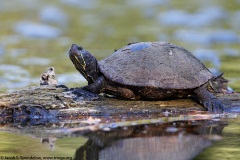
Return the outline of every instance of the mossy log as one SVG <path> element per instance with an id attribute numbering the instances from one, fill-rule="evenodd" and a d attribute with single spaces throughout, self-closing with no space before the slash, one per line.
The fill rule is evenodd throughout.
<path id="1" fill-rule="evenodd" d="M 201 105 L 190 99 L 181 99 L 162 101 L 146 101 L 126 100 L 122 100 L 111 97 L 107 97 L 102 95 L 97 95 L 75 88 L 76 89 L 59 88 L 52 86 L 41 86 L 37 87 L 31 87 L 27 89 L 18 90 L 11 93 L 0 94 L 0 116 L 43 116 L 45 117 L 54 116 L 58 117 L 86 115 L 105 115 L 128 114 L 148 114 L 161 113 L 165 111 L 186 112 L 193 110 L 198 110 L 200 111 L 204 109 Z M 223 103 L 225 107 L 226 111 L 233 110 L 239 108 L 240 104 L 240 93 L 235 93 L 231 94 L 218 94 L 217 96 Z"/>

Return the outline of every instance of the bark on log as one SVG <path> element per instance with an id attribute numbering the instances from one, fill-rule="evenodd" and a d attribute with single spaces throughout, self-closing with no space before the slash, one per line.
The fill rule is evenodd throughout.
<path id="1" fill-rule="evenodd" d="M 107 98 L 101 95 L 97 95 L 86 92 L 82 90 L 76 89 L 69 90 L 65 88 L 57 88 L 53 86 L 42 86 L 38 87 L 31 87 L 27 89 L 20 90 L 10 93 L 0 94 L 0 116 L 43 116 L 47 117 L 51 116 L 60 117 L 86 115 L 106 115 L 129 114 L 148 114 L 161 113 L 165 111 L 183 112 L 187 112 L 193 110 L 203 110 L 203 107 L 194 101 L 190 99 L 181 99 L 162 101 L 145 101 L 125 100 L 121 100 L 113 98 Z M 217 96 L 223 103 L 225 107 L 226 111 L 234 111 L 234 109 L 239 109 L 240 103 L 240 93 L 234 93 L 232 94 L 218 94 Z"/>

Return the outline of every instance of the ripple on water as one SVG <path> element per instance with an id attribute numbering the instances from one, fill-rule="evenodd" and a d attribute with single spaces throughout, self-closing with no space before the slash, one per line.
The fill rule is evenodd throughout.
<path id="1" fill-rule="evenodd" d="M 226 17 L 227 19 L 227 12 L 221 7 L 209 7 L 207 8 L 203 7 L 205 8 L 200 8 L 198 12 L 191 17 L 190 27 L 191 26 L 196 27 L 200 27 L 214 24 L 215 23 L 225 19 Z"/>
<path id="2" fill-rule="evenodd" d="M 36 10 L 36 8 L 37 8 L 41 5 L 42 1 L 40 0 L 28 1 L 30 0 L 14 0 L 10 1 L 6 0 L 2 0 L 1 3 L 0 7 L 0 11 L 8 12 L 11 11 L 22 11 L 22 9 L 27 9 Z"/>
<path id="3" fill-rule="evenodd" d="M 3 46 L 0 46 L 0 56 L 4 54 L 5 50 Z"/>
<path id="4" fill-rule="evenodd" d="M 14 49 L 9 49 L 9 53 L 7 53 L 13 57 L 19 56 L 24 54 L 28 51 L 27 50 L 26 48 L 12 48 Z"/>
<path id="5" fill-rule="evenodd" d="M 213 31 L 209 30 L 205 31 L 191 30 L 178 30 L 174 33 L 174 37 L 179 40 L 191 43 L 209 44 L 216 43 L 235 43 L 239 42 L 240 38 L 239 37 L 234 31 L 230 30 L 215 30 Z"/>
<path id="6" fill-rule="evenodd" d="M 229 56 L 236 56 L 234 57 L 240 56 L 240 51 L 232 48 L 225 48 L 224 50 L 224 54 L 225 54 Z"/>
<path id="7" fill-rule="evenodd" d="M 208 8 L 202 8 L 198 11 L 195 13 L 189 13 L 185 11 L 181 10 L 171 10 L 163 12 L 160 13 L 158 17 L 159 23 L 163 25 L 172 26 L 179 26 L 198 27 L 207 26 L 211 25 L 220 20 L 222 20 L 226 18 L 227 16 L 226 12 L 223 8 L 219 7 L 210 7 Z"/>
<path id="8" fill-rule="evenodd" d="M 65 4 L 76 7 L 84 9 L 92 9 L 97 7 L 98 1 L 96 0 L 86 0 L 88 1 L 84 0 L 61 0 L 62 3 Z"/>
<path id="9" fill-rule="evenodd" d="M 177 39 L 181 41 L 183 41 L 191 43 L 206 44 L 210 44 L 211 40 L 208 34 L 204 34 L 203 32 L 192 30 L 176 30 L 173 36 Z"/>
<path id="10" fill-rule="evenodd" d="M 240 17 L 239 19 L 240 15 L 240 11 L 237 11 L 233 13 L 229 18 L 230 18 L 230 22 L 233 28 L 237 29 L 237 31 L 240 27 Z"/>
<path id="11" fill-rule="evenodd" d="M 0 66 L 0 87 L 3 88 L 13 89 L 17 88 L 21 88 L 25 87 L 30 84 L 32 83 L 36 83 L 37 81 L 36 79 L 32 79 L 30 76 L 29 72 L 25 70 L 19 66 L 14 65 L 2 64 Z"/>
<path id="12" fill-rule="evenodd" d="M 163 5 L 168 3 L 170 1 L 166 0 L 146 0 L 148 1 L 144 0 L 128 0 L 125 2 L 129 5 L 134 6 L 145 6 L 143 7 L 150 6 Z"/>
<path id="13" fill-rule="evenodd" d="M 30 58 L 25 58 L 21 59 L 21 63 L 24 65 L 39 65 L 46 66 L 50 64 L 51 60 L 47 58 L 37 57 L 28 57 Z"/>
<path id="14" fill-rule="evenodd" d="M 68 21 L 68 17 L 67 16 L 65 12 L 64 14 L 64 11 L 59 8 L 55 6 L 46 6 L 40 11 L 39 15 L 40 19 L 44 22 L 50 23 L 54 23 L 59 25 L 62 26 L 66 25 Z"/>
<path id="15" fill-rule="evenodd" d="M 56 38 L 61 35 L 61 30 L 55 27 L 53 27 L 49 25 L 40 24 L 27 21 L 20 21 L 22 22 L 18 22 L 14 27 L 14 31 L 28 38 L 40 38 L 51 39 Z"/>
<path id="16" fill-rule="evenodd" d="M 5 40 L 1 42 L 2 45 L 6 45 L 19 44 L 17 43 L 21 42 L 22 38 L 18 35 L 5 35 L 7 36 L 1 36 L 3 37 L 1 38 Z"/>
<path id="17" fill-rule="evenodd" d="M 189 20 L 189 16 L 190 16 L 187 12 L 180 10 L 171 10 L 169 11 L 161 12 L 158 17 L 159 23 L 163 25 L 174 26 L 185 25 Z"/>
<path id="18" fill-rule="evenodd" d="M 212 66 L 208 69 L 215 75 L 216 75 L 220 73 L 221 62 L 219 57 L 217 53 L 213 50 L 201 49 L 197 49 L 192 53 L 199 59 L 201 60 L 199 61 L 210 63 L 211 65 Z"/>
<path id="19" fill-rule="evenodd" d="M 231 30 L 216 30 L 212 32 L 211 31 L 210 38 L 211 36 L 211 41 L 217 43 L 232 43 L 239 42 L 240 39 L 239 36 L 236 34 L 237 33 Z"/>
<path id="20" fill-rule="evenodd" d="M 57 74 L 56 79 L 58 80 L 59 84 L 63 84 L 76 83 L 86 82 L 86 80 L 81 74 L 75 73 L 69 73 L 67 74 Z"/>

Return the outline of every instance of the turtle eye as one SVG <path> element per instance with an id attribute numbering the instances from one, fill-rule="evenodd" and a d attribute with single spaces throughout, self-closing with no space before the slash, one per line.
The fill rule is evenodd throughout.
<path id="1" fill-rule="evenodd" d="M 80 46 L 77 47 L 78 50 L 82 50 L 83 48 Z"/>

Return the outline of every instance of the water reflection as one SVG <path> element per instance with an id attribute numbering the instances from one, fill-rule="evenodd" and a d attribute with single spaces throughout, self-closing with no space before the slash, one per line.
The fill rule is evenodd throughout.
<path id="1" fill-rule="evenodd" d="M 13 146 L 8 150 L 9 155 L 13 155 L 15 150 L 18 150 L 17 155 L 42 155 L 67 156 L 76 157 L 76 159 L 155 159 L 192 159 L 197 156 L 198 159 L 212 159 L 227 158 L 227 155 L 235 151 L 238 146 L 240 120 L 237 113 L 219 115 L 202 113 L 202 114 L 181 115 L 175 116 L 166 115 L 162 117 L 158 114 L 158 118 L 147 115 L 133 115 L 117 117 L 111 116 L 81 116 L 77 118 L 63 117 L 54 118 L 49 117 L 43 118 L 21 119 L 21 117 L 12 117 L 0 119 L 0 133 L 3 138 L 0 144 L 3 146 Z M 239 158 L 237 154 L 234 154 L 230 156 Z M 7 154 L 4 150 L 0 154 Z M 7 137 L 12 137 L 11 140 Z M 23 149 L 21 146 L 25 146 Z"/>
<path id="2" fill-rule="evenodd" d="M 115 129 L 110 131 L 104 131 L 90 132 L 83 134 L 89 138 L 87 142 L 76 151 L 75 158 L 79 160 L 84 158 L 93 160 L 102 159 L 106 160 L 111 159 L 121 160 L 124 159 L 138 160 L 145 159 L 157 160 L 162 159 L 175 160 L 182 160 L 191 159 L 198 155 L 204 148 L 208 147 L 212 144 L 212 140 L 216 140 L 221 139 L 223 128 L 228 124 L 224 121 L 196 121 L 194 122 L 181 121 L 177 122 L 173 122 L 169 124 L 161 124 L 143 125 L 120 128 Z M 78 135 L 79 133 L 75 132 L 74 134 Z"/>

